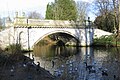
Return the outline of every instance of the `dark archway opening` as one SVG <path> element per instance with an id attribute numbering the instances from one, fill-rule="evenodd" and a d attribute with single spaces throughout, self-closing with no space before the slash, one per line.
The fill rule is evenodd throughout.
<path id="1" fill-rule="evenodd" d="M 79 49 L 78 48 L 80 47 L 75 46 L 79 43 L 77 43 L 78 41 L 75 37 L 69 34 L 60 32 L 56 32 L 58 33 L 51 34 L 45 37 L 38 42 L 39 43 L 35 45 L 33 50 L 35 55 L 37 56 L 37 55 L 48 58 L 54 57 L 65 58 L 75 54 L 79 53 Z"/>
<path id="2" fill-rule="evenodd" d="M 49 45 L 52 44 L 50 45 L 63 46 L 77 46 L 78 42 L 78 40 L 74 37 L 72 35 L 65 33 L 60 32 L 52 34 L 51 34 L 45 37 L 40 41 L 39 41 L 37 45 L 43 46 L 44 45 Z"/>

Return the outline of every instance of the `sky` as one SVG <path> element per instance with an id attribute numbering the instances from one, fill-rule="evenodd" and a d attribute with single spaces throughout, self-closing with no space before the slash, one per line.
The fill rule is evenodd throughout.
<path id="1" fill-rule="evenodd" d="M 0 0 L 0 17 L 8 17 L 6 16 L 14 17 L 15 16 L 15 12 L 16 12 L 20 13 L 17 15 L 21 16 L 23 11 L 24 13 L 25 11 L 25 13 L 34 11 L 39 12 L 44 18 L 45 16 L 46 6 L 49 2 L 53 2 L 55 0 Z M 93 0 L 74 0 L 77 1 L 83 1 L 91 3 Z M 91 15 L 93 15 L 92 13 Z"/>

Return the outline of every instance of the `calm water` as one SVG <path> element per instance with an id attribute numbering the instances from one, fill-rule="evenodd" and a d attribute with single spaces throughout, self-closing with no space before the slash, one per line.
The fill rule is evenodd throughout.
<path id="1" fill-rule="evenodd" d="M 36 46 L 33 53 L 30 54 L 31 59 L 33 54 L 35 58 L 35 63 L 38 62 L 40 62 L 40 66 L 44 68 L 49 71 L 51 71 L 49 72 L 55 76 L 56 76 L 56 80 L 58 79 L 63 80 L 120 80 L 120 54 L 120 49 L 115 48 L 111 47 L 111 48 L 100 47 L 96 48 L 88 47 L 67 47 L 49 46 L 41 46 L 43 47 Z M 92 69 L 91 73 L 88 69 L 86 71 L 86 66 L 85 62 L 86 64 L 92 66 L 91 71 Z M 102 75 L 102 71 L 104 71 L 108 74 L 106 75 Z M 117 79 L 118 77 L 119 79 Z"/>

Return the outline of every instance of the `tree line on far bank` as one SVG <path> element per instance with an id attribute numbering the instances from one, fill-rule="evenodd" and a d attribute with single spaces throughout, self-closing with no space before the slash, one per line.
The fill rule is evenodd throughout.
<path id="1" fill-rule="evenodd" d="M 79 21 L 79 23 L 83 23 L 81 22 L 85 21 L 85 17 L 87 16 L 87 10 L 88 6 L 87 8 L 88 4 L 87 6 L 88 3 L 80 1 L 76 2 L 73 0 L 54 0 L 56 1 L 47 4 L 47 7 L 45 19 L 61 20 L 70 20 L 71 22 L 71 20 L 75 21 Z"/>
<path id="2" fill-rule="evenodd" d="M 119 8 L 118 0 L 94 0 L 93 3 L 89 3 L 80 1 L 76 2 L 73 0 L 54 0 L 56 1 L 47 4 L 47 7 L 45 19 L 62 20 L 68 20 L 79 21 L 79 23 L 83 23 L 88 16 L 89 16 L 89 12 L 92 11 L 96 16 L 94 23 L 94 26 L 100 29 L 111 32 L 117 32 L 118 28 L 119 30 L 118 20 L 119 22 L 118 16 L 119 12 L 118 8 Z M 92 10 L 90 10 L 90 7 L 92 7 Z"/>
<path id="3" fill-rule="evenodd" d="M 95 0 L 91 3 L 80 1 L 75 2 L 74 0 L 54 0 L 54 2 L 48 3 L 46 7 L 46 12 L 45 19 L 60 20 L 71 20 L 76 21 L 80 24 L 84 24 L 85 20 L 90 16 L 89 13 L 91 12 L 96 15 L 96 17 L 93 23 L 95 27 L 109 32 L 118 33 L 119 27 L 119 4 L 118 0 Z M 29 18 L 36 19 L 43 19 L 42 15 L 38 12 L 35 11 L 31 12 L 33 11 L 29 12 L 28 13 L 27 17 Z M 1 22 L 3 22 L 1 18 L 0 19 L 0 28 L 2 28 L 4 23 Z"/>

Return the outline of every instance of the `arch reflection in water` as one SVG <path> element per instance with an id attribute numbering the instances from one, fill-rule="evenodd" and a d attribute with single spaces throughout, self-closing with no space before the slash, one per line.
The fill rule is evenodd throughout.
<path id="1" fill-rule="evenodd" d="M 102 47 L 102 49 L 98 48 L 96 49 L 95 47 L 94 49 L 90 47 L 67 47 L 49 46 L 44 46 L 40 47 L 36 47 L 34 50 L 35 60 L 36 62 L 40 62 L 40 66 L 43 67 L 51 73 L 62 80 L 86 80 L 84 79 L 93 80 L 98 80 L 105 79 L 114 80 L 114 76 L 116 79 L 119 75 L 120 71 L 119 64 L 120 66 L 120 57 L 118 56 L 119 52 L 117 52 L 116 53 L 114 48 L 109 48 L 104 50 Z M 107 70 L 109 72 L 108 75 L 109 76 L 105 76 L 101 77 L 102 76 L 102 72 L 103 70 Z M 91 68 L 86 70 L 86 64 L 87 62 L 87 66 L 92 66 Z M 117 53 L 117 55 L 115 54 Z M 113 52 L 112 50 L 113 49 Z"/>
<path id="2" fill-rule="evenodd" d="M 80 49 L 76 47 L 71 47 L 57 46 L 41 46 L 43 47 L 36 46 L 34 50 L 34 54 L 38 62 L 39 59 L 41 63 L 41 66 L 47 69 L 50 69 L 50 71 L 53 66 L 54 63 L 54 69 L 60 66 L 65 64 L 67 60 L 72 59 L 70 58 L 75 58 L 75 55 L 78 55 L 79 55 L 80 51 Z M 79 58 L 80 60 L 80 57 L 78 56 Z"/>
<path id="3" fill-rule="evenodd" d="M 75 47 L 71 47 L 59 46 L 51 45 L 49 45 L 45 46 L 39 46 L 41 47 L 37 46 L 34 48 L 34 52 L 35 56 L 43 58 L 42 57 L 48 58 L 59 57 L 64 57 L 62 58 L 67 57 L 77 54 L 78 52 L 79 54 L 79 49 Z"/>
<path id="4" fill-rule="evenodd" d="M 75 77 L 73 78 L 77 78 L 80 76 L 78 75 L 84 74 L 83 73 L 82 71 L 81 74 L 80 73 L 80 70 L 86 66 L 83 65 L 83 61 L 84 61 L 87 59 L 85 58 L 88 53 L 91 57 L 93 56 L 92 52 L 93 50 L 88 47 L 87 48 L 85 47 L 81 48 L 77 47 L 73 47 L 57 46 L 43 46 L 41 47 L 37 46 L 34 50 L 34 54 L 36 57 L 37 58 L 38 56 L 38 60 L 41 62 L 41 66 L 48 70 L 53 74 L 56 76 L 61 77 L 65 79 L 69 78 L 68 77 L 68 76 L 72 78 L 72 76 L 73 76 Z M 69 75 L 73 75 L 71 76 Z"/>

